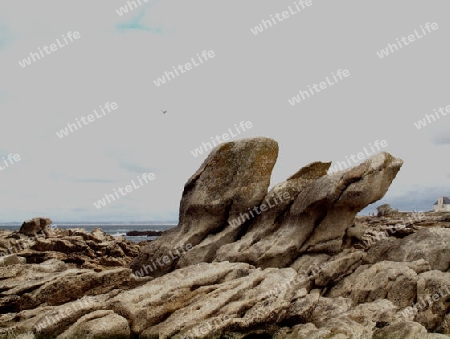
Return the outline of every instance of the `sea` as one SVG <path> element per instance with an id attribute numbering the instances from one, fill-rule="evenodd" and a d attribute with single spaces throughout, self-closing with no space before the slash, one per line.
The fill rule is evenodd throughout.
<path id="1" fill-rule="evenodd" d="M 53 228 L 67 229 L 74 228 L 82 228 L 89 232 L 96 228 L 101 228 L 106 233 L 113 236 L 125 236 L 127 240 L 135 242 L 150 240 L 157 238 L 156 236 L 126 236 L 126 233 L 132 231 L 164 231 L 177 226 L 176 222 L 159 223 L 147 222 L 139 222 L 117 223 L 97 222 L 99 223 L 89 222 L 70 223 L 68 222 L 54 222 L 48 227 Z M 19 230 L 22 224 L 20 223 L 0 223 L 0 230 Z"/>

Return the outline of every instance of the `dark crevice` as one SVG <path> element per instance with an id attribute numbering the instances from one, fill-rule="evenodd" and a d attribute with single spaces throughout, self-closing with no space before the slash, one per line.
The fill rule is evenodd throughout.
<path id="1" fill-rule="evenodd" d="M 233 203 L 232 201 L 226 205 L 224 216 L 222 220 L 218 223 L 222 225 L 212 232 L 209 233 L 209 235 L 215 235 L 221 232 L 226 229 L 229 225 L 227 221 L 229 217 L 230 211 L 232 207 L 232 203 Z"/>
<path id="2" fill-rule="evenodd" d="M 235 237 L 235 242 L 239 241 L 240 239 L 246 235 L 249 229 L 253 222 L 253 219 L 250 219 L 243 222 L 243 223 L 239 225 L 238 230 L 238 232 Z"/>
<path id="3" fill-rule="evenodd" d="M 247 335 L 241 339 L 271 339 L 272 337 L 272 335 L 268 333 L 254 333 Z"/>
<path id="4" fill-rule="evenodd" d="M 190 290 L 191 292 L 194 291 L 199 288 L 205 285 L 201 285 L 195 284 L 193 285 L 191 285 Z"/>
<path id="5" fill-rule="evenodd" d="M 343 182 L 344 187 L 339 194 L 339 196 L 334 200 L 333 205 L 338 203 L 342 196 L 346 191 L 349 187 L 352 184 L 361 180 L 363 176 L 359 177 L 356 177 L 349 180 L 343 177 L 344 183 Z"/>
<path id="6" fill-rule="evenodd" d="M 302 248 L 314 234 L 317 228 L 327 216 L 329 207 L 328 205 L 324 203 L 324 199 L 313 204 L 308 206 L 305 210 L 307 210 L 310 212 L 303 212 L 295 219 L 300 220 L 308 220 L 312 219 L 313 223 L 313 226 L 310 231 L 306 236 L 305 241 L 301 244 L 299 244 L 298 251 Z M 309 247 L 302 251 L 302 253 L 306 253 L 311 248 Z M 291 265 L 298 257 L 298 256 L 292 259 Z"/>
<path id="7" fill-rule="evenodd" d="M 279 323 L 280 327 L 293 327 L 300 324 L 306 324 L 308 321 L 308 317 L 304 317 L 299 315 L 294 315 L 286 319 Z"/>

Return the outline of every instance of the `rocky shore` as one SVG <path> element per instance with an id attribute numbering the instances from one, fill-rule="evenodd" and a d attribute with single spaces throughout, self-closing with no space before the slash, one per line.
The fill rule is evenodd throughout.
<path id="1" fill-rule="evenodd" d="M 120 238 L 109 237 L 97 229 L 89 233 L 79 229 L 62 231 L 49 229 L 48 219 L 40 218 L 30 222 L 35 232 L 2 232 L 0 236 L 0 252 L 8 254 L 0 259 L 0 337 L 21 338 L 226 338 L 382 339 L 386 338 L 429 339 L 450 338 L 450 213 L 400 213 L 379 217 L 355 216 L 360 210 L 383 197 L 402 166 L 403 161 L 383 152 L 367 160 L 359 166 L 328 175 L 329 163 L 316 162 L 306 166 L 268 191 L 271 173 L 278 155 L 278 144 L 272 139 L 254 138 L 221 144 L 215 148 L 186 184 L 181 198 L 179 224 L 143 247 Z"/>

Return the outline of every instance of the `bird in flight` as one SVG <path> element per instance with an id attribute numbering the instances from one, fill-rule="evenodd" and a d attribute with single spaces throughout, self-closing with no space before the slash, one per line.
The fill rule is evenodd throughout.
<path id="1" fill-rule="evenodd" d="M 161 110 L 160 109 L 161 113 L 165 114 L 167 111 L 168 110 Z"/>

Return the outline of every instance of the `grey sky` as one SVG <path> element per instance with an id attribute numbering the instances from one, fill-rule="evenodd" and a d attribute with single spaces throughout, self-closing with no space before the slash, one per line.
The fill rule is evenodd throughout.
<path id="1" fill-rule="evenodd" d="M 0 171 L 0 221 L 20 221 L 41 215 L 57 220 L 125 221 L 130 220 L 177 220 L 179 203 L 184 184 L 206 158 L 206 153 L 194 158 L 191 151 L 242 121 L 251 121 L 253 127 L 235 138 L 261 136 L 271 137 L 279 142 L 280 154 L 272 176 L 271 186 L 283 180 L 311 161 L 342 161 L 378 140 L 387 140 L 388 146 L 384 150 L 404 160 L 404 165 L 384 199 L 374 205 L 386 202 L 402 210 L 429 210 L 439 195 L 450 195 L 449 137 L 450 113 L 420 129 L 413 125 L 438 108 L 450 105 L 449 86 L 449 2 L 444 0 L 428 2 L 414 0 L 390 2 L 366 2 L 353 0 L 344 2 L 312 1 L 313 5 L 254 35 L 250 29 L 295 5 L 293 1 L 273 1 L 249 0 L 244 2 L 178 1 L 150 1 L 120 16 L 115 10 L 128 3 L 122 0 L 87 2 L 28 1 L 4 1 L 0 5 L 0 158 L 19 153 L 21 160 Z M 156 179 L 100 209 L 92 204 L 145 172 L 155 172 Z M 287 101 L 309 86 L 340 70 L 349 69 L 350 76 L 293 106 Z M 175 66 L 186 63 L 205 50 L 214 51 L 215 57 L 158 87 L 152 82 Z M 119 108 L 60 139 L 56 133 L 83 116 L 87 116 L 107 102 L 116 102 Z M 438 29 L 381 59 L 376 53 L 428 23 L 438 23 Z M 18 63 L 40 48 L 54 43 L 69 31 L 81 33 L 79 38 L 23 68 Z"/>

